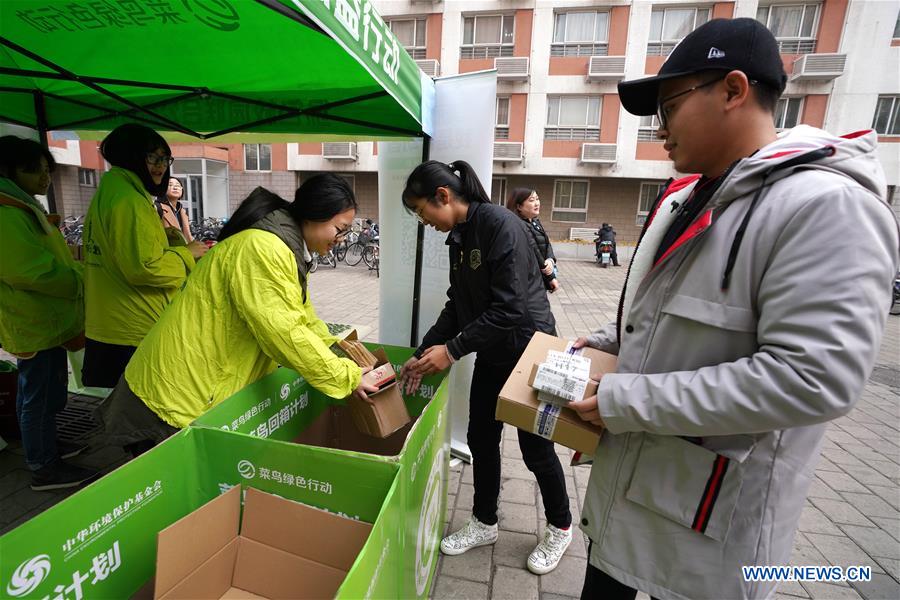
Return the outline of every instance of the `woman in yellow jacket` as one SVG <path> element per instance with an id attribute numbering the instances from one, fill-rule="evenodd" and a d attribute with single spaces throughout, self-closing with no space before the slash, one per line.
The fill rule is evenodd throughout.
<path id="1" fill-rule="evenodd" d="M 205 254 L 207 247 L 198 241 L 179 246 L 170 245 L 155 206 L 155 197 L 165 194 L 169 179 L 169 168 L 173 161 L 169 146 L 159 134 L 142 125 L 126 124 L 116 128 L 101 142 L 100 153 L 113 166 L 103 177 L 88 210 L 84 226 L 86 342 L 82 381 L 88 386 L 115 387 L 133 352 L 184 283 L 196 260 Z"/>
<path id="2" fill-rule="evenodd" d="M 121 445 L 136 455 L 185 426 L 213 406 L 282 365 L 296 370 L 315 388 L 334 399 L 342 399 L 353 393 L 363 399 L 378 389 L 362 382 L 363 370 L 352 361 L 335 355 L 329 348 L 336 340 L 314 311 L 308 287 L 308 273 L 313 251 L 323 255 L 349 232 L 356 210 L 356 201 L 346 181 L 335 174 L 319 174 L 307 180 L 296 192 L 292 204 L 259 187 L 244 201 L 220 233 L 219 242 L 198 265 L 184 287 L 140 345 L 127 367 L 124 377 L 100 411 L 111 443 Z"/>
<path id="3" fill-rule="evenodd" d="M 81 453 L 87 446 L 61 443 L 57 438 L 55 416 L 67 403 L 67 360 L 64 345 L 76 350 L 83 342 L 84 313 L 82 300 L 83 288 L 80 266 L 73 259 L 60 232 L 51 221 L 59 215 L 49 215 L 33 196 L 47 193 L 55 163 L 49 151 L 36 142 L 12 136 L 0 137 L 0 341 L 5 349 L 17 357 L 19 374 L 16 407 L 26 463 L 31 471 L 31 486 L 35 491 L 74 487 L 97 476 L 96 472 L 69 464 L 62 459 Z"/>

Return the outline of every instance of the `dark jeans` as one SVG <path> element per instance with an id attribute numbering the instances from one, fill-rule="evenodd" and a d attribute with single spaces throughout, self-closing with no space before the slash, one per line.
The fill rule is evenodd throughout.
<path id="1" fill-rule="evenodd" d="M 124 372 L 127 365 L 137 348 L 133 346 L 115 345 L 86 338 L 84 360 L 82 370 L 82 381 L 85 386 L 113 388 L 117 385 Z"/>
<path id="2" fill-rule="evenodd" d="M 18 386 L 16 402 L 16 408 L 21 434 L 26 463 L 30 470 L 35 471 L 57 460 L 59 456 L 57 447 L 56 414 L 65 407 L 68 396 L 67 384 L 68 374 L 66 351 L 60 347 L 38 352 L 32 359 L 17 359 L 18 373 Z"/>
<path id="3" fill-rule="evenodd" d="M 591 543 L 588 549 L 588 560 L 583 589 L 581 595 L 581 600 L 634 600 L 637 594 L 637 590 L 621 583 L 590 563 Z"/>
<path id="4" fill-rule="evenodd" d="M 511 373 L 514 365 L 503 367 L 476 363 L 471 386 L 467 440 L 473 459 L 474 496 L 473 515 L 481 522 L 492 525 L 497 523 L 498 500 L 500 491 L 501 462 L 500 445 L 503 423 L 495 419 L 497 399 L 503 385 Z M 518 430 L 519 445 L 527 468 L 534 474 L 542 495 L 547 522 L 559 528 L 565 529 L 572 525 L 564 474 L 552 442 L 529 432 Z"/>

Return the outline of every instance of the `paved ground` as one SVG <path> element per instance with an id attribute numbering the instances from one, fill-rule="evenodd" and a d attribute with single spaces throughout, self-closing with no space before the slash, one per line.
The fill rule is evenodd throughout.
<path id="1" fill-rule="evenodd" d="M 795 543 L 793 563 L 800 565 L 871 565 L 874 574 L 871 583 L 847 585 L 815 584 L 781 584 L 778 598 L 900 598 L 900 372 L 900 317 L 890 317 L 878 364 L 859 404 L 850 414 L 831 425 Z M 540 578 L 530 574 L 523 565 L 544 526 L 540 497 L 530 474 L 521 462 L 513 432 L 509 427 L 504 434 L 500 539 L 496 546 L 478 549 L 461 556 L 441 559 L 432 598 L 502 598 L 556 600 L 579 596 L 585 567 L 585 544 L 577 538 L 556 571 Z M 561 265 L 562 290 L 550 297 L 561 336 L 575 336 L 613 319 L 625 268 L 601 270 L 589 262 L 564 261 Z M 378 339 L 378 287 L 376 277 L 361 266 L 353 268 L 342 265 L 335 270 L 325 269 L 314 275 L 311 288 L 320 317 L 330 321 L 349 322 L 371 328 L 368 339 Z M 0 533 L 58 502 L 65 494 L 31 492 L 19 449 L 15 444 L 0 454 Z M 452 469 L 449 491 L 448 527 L 459 527 L 469 515 L 473 492 L 470 466 Z M 577 521 L 588 476 L 588 467 L 565 467 L 573 514 Z M 124 460 L 119 450 L 101 447 L 79 461 L 109 470 Z M 558 453 L 567 466 L 570 451 L 559 447 Z"/>

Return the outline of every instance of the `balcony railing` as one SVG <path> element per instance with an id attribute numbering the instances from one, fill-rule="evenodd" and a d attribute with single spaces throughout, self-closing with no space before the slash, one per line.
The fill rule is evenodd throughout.
<path id="1" fill-rule="evenodd" d="M 550 141 L 595 141 L 599 139 L 600 129 L 592 127 L 545 127 L 544 139 Z"/>
<path id="2" fill-rule="evenodd" d="M 791 40 L 786 39 L 782 40 L 777 40 L 780 54 L 807 54 L 815 52 L 817 40 L 813 39 L 809 39 Z"/>
<path id="3" fill-rule="evenodd" d="M 608 53 L 608 43 L 553 43 L 551 46 L 551 57 L 568 57 L 591 56 L 606 56 Z"/>
<path id="4" fill-rule="evenodd" d="M 460 46 L 460 59 L 478 59 L 502 57 L 506 57 L 513 56 L 514 49 L 513 45 L 499 45 L 471 46 Z"/>

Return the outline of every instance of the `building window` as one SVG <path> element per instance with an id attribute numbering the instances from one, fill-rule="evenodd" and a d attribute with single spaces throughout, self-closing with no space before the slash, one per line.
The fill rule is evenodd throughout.
<path id="1" fill-rule="evenodd" d="M 637 142 L 662 142 L 664 141 L 658 138 L 657 133 L 659 126 L 658 118 L 655 114 L 651 116 L 644 116 L 640 117 Z"/>
<path id="2" fill-rule="evenodd" d="M 796 127 L 800 122 L 803 99 L 802 97 L 783 97 L 777 102 L 775 113 L 775 126 L 780 131 Z"/>
<path id="3" fill-rule="evenodd" d="M 505 206 L 507 197 L 507 179 L 500 177 L 492 177 L 491 194 L 491 199 L 492 203 Z"/>
<path id="4" fill-rule="evenodd" d="M 460 49 L 460 59 L 468 59 L 503 57 L 513 55 L 514 41 L 514 15 L 479 15 L 475 16 L 464 17 L 463 26 L 463 43 Z"/>
<path id="5" fill-rule="evenodd" d="M 78 168 L 78 181 L 79 185 L 92 187 L 96 187 L 96 171 L 92 169 Z"/>
<path id="6" fill-rule="evenodd" d="M 271 160 L 271 144 L 244 144 L 245 166 L 245 171 L 272 171 Z"/>
<path id="7" fill-rule="evenodd" d="M 599 125 L 601 101 L 600 96 L 549 96 L 548 101 L 547 121 L 544 135 L 545 140 L 593 141 L 599 139 Z"/>
<path id="8" fill-rule="evenodd" d="M 879 96 L 872 127 L 881 135 L 895 136 L 900 135 L 900 96 Z"/>
<path id="9" fill-rule="evenodd" d="M 496 104 L 496 112 L 495 135 L 495 140 L 509 140 L 509 121 L 510 97 L 498 97 Z"/>
<path id="10" fill-rule="evenodd" d="M 551 217 L 552 221 L 571 223 L 585 223 L 587 219 L 589 183 L 587 180 L 576 180 L 567 179 L 554 181 L 553 205 Z"/>
<path id="11" fill-rule="evenodd" d="M 425 18 L 397 19 L 388 21 L 388 25 L 400 44 L 404 47 L 413 59 L 422 59 L 426 58 L 426 22 Z"/>
<path id="12" fill-rule="evenodd" d="M 554 26 L 553 41 L 551 45 L 551 56 L 559 57 L 564 56 L 606 56 L 608 52 L 608 42 L 609 12 L 591 11 L 593 12 L 564 12 L 556 13 Z"/>
<path id="13" fill-rule="evenodd" d="M 656 200 L 666 184 L 666 182 L 642 182 L 640 186 L 639 199 L 636 220 L 636 226 L 643 226 Z"/>
<path id="14" fill-rule="evenodd" d="M 820 4 L 775 4 L 767 6 L 760 6 L 757 11 L 757 20 L 767 26 L 775 36 L 779 46 L 779 52 L 787 54 L 803 54 L 815 52 Z"/>
<path id="15" fill-rule="evenodd" d="M 680 7 L 678 8 L 654 9 L 651 14 L 650 36 L 648 41 L 647 52 L 648 56 L 668 56 L 674 48 L 686 35 L 690 33 L 700 25 L 708 21 L 710 17 L 710 8 L 686 8 Z"/>

